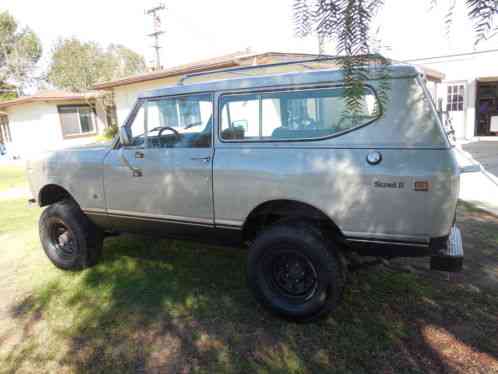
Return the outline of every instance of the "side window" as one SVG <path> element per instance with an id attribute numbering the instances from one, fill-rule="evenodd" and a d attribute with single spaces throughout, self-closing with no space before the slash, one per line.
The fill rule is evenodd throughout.
<path id="1" fill-rule="evenodd" d="M 147 104 L 148 147 L 157 148 L 176 147 L 174 148 L 211 147 L 212 115 L 212 109 L 213 105 L 212 98 L 210 94 L 195 95 L 183 96 L 150 100 Z"/>
<path id="2" fill-rule="evenodd" d="M 130 126 L 131 134 L 133 141 L 131 146 L 144 146 L 145 121 L 145 109 L 143 103 L 138 110 Z"/>
<path id="3" fill-rule="evenodd" d="M 238 95 L 236 96 L 227 96 L 224 100 L 223 108 L 221 113 L 222 119 L 221 133 L 223 139 L 259 139 L 259 96 L 253 95 Z"/>
<path id="4" fill-rule="evenodd" d="M 327 89 L 276 92 L 250 95 L 223 95 L 221 106 L 221 138 L 227 140 L 239 139 L 244 140 L 271 140 L 308 139 L 324 137 L 360 126 L 371 121 L 377 117 L 377 99 L 373 92 L 367 88 L 359 100 L 359 104 L 354 113 L 347 110 L 345 94 L 342 87 Z"/>

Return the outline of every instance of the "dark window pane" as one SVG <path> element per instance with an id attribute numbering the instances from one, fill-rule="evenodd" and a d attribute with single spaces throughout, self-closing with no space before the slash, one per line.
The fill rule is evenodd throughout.
<path id="1" fill-rule="evenodd" d="M 446 106 L 446 111 L 451 111 L 451 105 L 449 102 Z"/>
<path id="2" fill-rule="evenodd" d="M 460 102 L 458 105 L 458 109 L 459 111 L 463 111 L 463 102 Z"/>
<path id="3" fill-rule="evenodd" d="M 79 112 L 81 127 L 81 132 L 84 133 L 93 132 L 94 130 L 92 118 L 92 113 L 90 108 L 88 107 L 81 107 L 79 108 Z"/>
<path id="4" fill-rule="evenodd" d="M 457 110 L 457 103 L 453 102 L 452 105 L 452 110 L 455 111 Z"/>
<path id="5" fill-rule="evenodd" d="M 59 110 L 62 128 L 63 135 L 67 136 L 68 135 L 75 135 L 80 133 L 80 125 L 79 123 L 77 107 L 60 107 Z"/>
<path id="6" fill-rule="evenodd" d="M 452 86 L 448 86 L 447 89 L 447 93 L 450 95 L 452 92 Z"/>

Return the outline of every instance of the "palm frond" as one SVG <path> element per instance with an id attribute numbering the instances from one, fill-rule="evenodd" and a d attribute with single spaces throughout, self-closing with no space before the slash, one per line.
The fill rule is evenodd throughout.
<path id="1" fill-rule="evenodd" d="M 487 39 L 497 31 L 496 22 L 496 18 L 498 14 L 498 0 L 466 0 L 466 4 L 469 18 L 473 21 L 473 27 L 475 35 L 475 40 L 474 44 L 476 45 L 480 42 Z"/>
<path id="2" fill-rule="evenodd" d="M 312 30 L 313 16 L 310 6 L 310 0 L 294 0 L 293 8 L 294 16 L 295 34 L 299 37 L 304 37 L 310 34 Z"/>

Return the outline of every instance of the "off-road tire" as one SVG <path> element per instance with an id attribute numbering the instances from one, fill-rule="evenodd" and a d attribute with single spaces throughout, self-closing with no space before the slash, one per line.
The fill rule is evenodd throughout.
<path id="1" fill-rule="evenodd" d="M 278 223 L 259 234 L 250 247 L 247 265 L 247 276 L 249 285 L 258 301 L 272 312 L 285 318 L 300 322 L 312 321 L 333 311 L 340 301 L 344 287 L 345 275 L 337 247 L 325 237 L 321 231 L 310 223 L 304 222 Z M 280 266 L 279 261 L 290 262 L 291 268 L 295 268 L 292 260 L 288 260 L 289 256 L 302 265 L 298 269 L 310 268 L 315 276 L 315 288 L 313 292 L 305 293 L 301 299 L 288 291 L 289 278 L 282 275 L 281 268 L 289 268 L 285 266 Z M 309 276 L 305 275 L 301 289 L 309 289 Z M 276 272 L 273 265 L 267 266 L 276 262 L 278 266 Z M 304 275 L 310 272 L 303 271 Z M 288 275 L 289 271 L 283 271 Z"/>
<path id="2" fill-rule="evenodd" d="M 39 232 L 40 238 L 44 251 L 53 264 L 59 268 L 65 270 L 79 270 L 96 265 L 101 258 L 103 241 L 103 234 L 84 214 L 73 200 L 69 199 L 55 203 L 47 207 L 42 213 L 39 220 Z M 62 245 L 60 238 L 65 235 L 65 242 L 71 245 Z M 62 230 L 63 234 L 53 233 L 58 230 Z"/>

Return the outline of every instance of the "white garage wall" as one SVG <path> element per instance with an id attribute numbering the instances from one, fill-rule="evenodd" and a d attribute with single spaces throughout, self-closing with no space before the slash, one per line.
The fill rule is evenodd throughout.
<path id="1" fill-rule="evenodd" d="M 170 77 L 151 81 L 115 87 L 113 88 L 114 96 L 114 100 L 116 107 L 117 117 L 119 126 L 123 125 L 130 112 L 133 108 L 140 92 L 162 88 L 166 86 L 173 85 L 178 81 L 178 77 Z"/>
<path id="2" fill-rule="evenodd" d="M 445 78 L 443 83 L 452 82 L 464 82 L 466 86 L 464 105 L 465 116 L 462 129 L 460 130 L 466 139 L 471 139 L 474 135 L 474 131 L 476 111 L 475 105 L 476 97 L 476 80 L 479 78 L 491 78 L 495 77 L 498 81 L 498 50 L 481 53 L 477 53 L 460 56 L 420 59 L 409 61 L 413 63 L 418 64 L 432 68 L 445 74 Z M 446 84 L 442 84 L 438 89 L 438 97 L 444 97 L 446 94 Z"/>
<path id="3" fill-rule="evenodd" d="M 61 125 L 56 103 L 29 103 L 10 107 L 6 110 L 9 120 L 9 125 L 12 137 L 12 143 L 9 144 L 9 153 L 15 156 L 19 156 L 24 159 L 28 158 L 32 155 L 45 150 L 61 148 L 90 143 L 94 141 L 94 136 L 91 136 L 65 140 L 62 135 Z"/>

